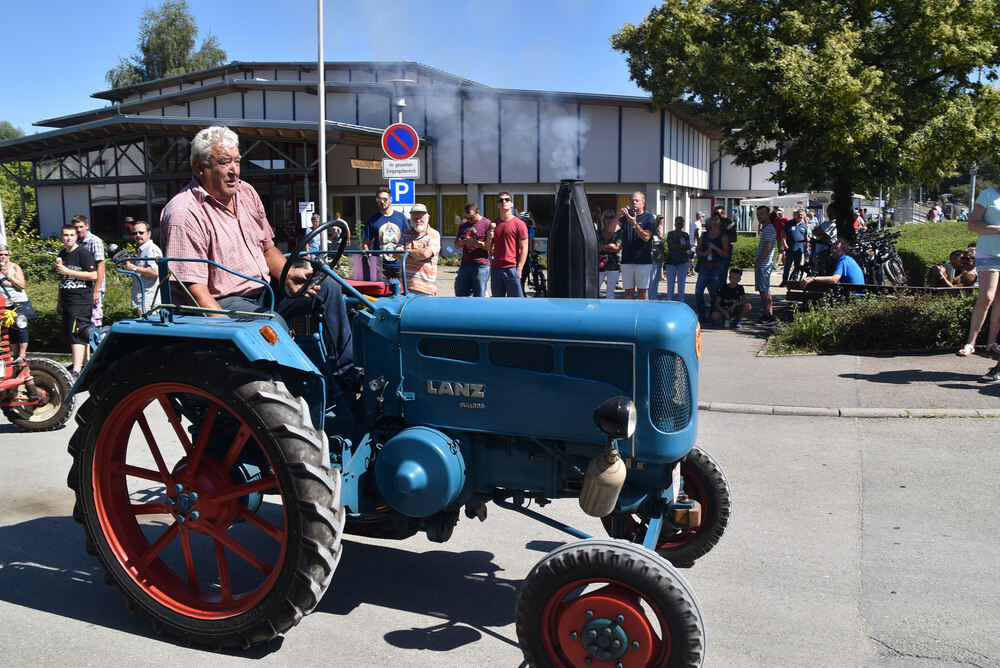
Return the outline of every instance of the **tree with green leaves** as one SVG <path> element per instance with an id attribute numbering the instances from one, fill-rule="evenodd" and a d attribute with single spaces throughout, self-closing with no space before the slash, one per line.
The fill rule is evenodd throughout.
<path id="1" fill-rule="evenodd" d="M 652 10 L 640 26 L 626 25 L 610 38 L 613 48 L 625 54 L 632 79 L 651 94 L 657 104 L 684 104 L 722 133 L 723 149 L 744 166 L 779 160 L 781 167 L 773 177 L 792 189 L 833 189 L 842 234 L 854 238 L 848 221 L 853 191 L 877 192 L 881 185 L 922 182 L 938 184 L 960 165 L 994 153 L 1000 137 L 1000 92 L 993 86 L 1000 57 L 1000 0 L 878 0 L 846 3 L 833 0 L 671 0 Z"/>
<path id="2" fill-rule="evenodd" d="M 0 141 L 4 141 L 20 137 L 24 135 L 24 133 L 21 129 L 14 126 L 8 121 L 0 121 Z"/>
<path id="3" fill-rule="evenodd" d="M 106 73 L 106 80 L 113 89 L 138 83 L 181 74 L 224 64 L 227 56 L 220 46 L 217 38 L 210 33 L 196 52 L 195 47 L 198 29 L 191 14 L 186 0 L 165 0 L 158 9 L 148 8 L 143 12 L 139 27 L 138 53 L 126 59 L 119 58 L 119 64 Z"/>

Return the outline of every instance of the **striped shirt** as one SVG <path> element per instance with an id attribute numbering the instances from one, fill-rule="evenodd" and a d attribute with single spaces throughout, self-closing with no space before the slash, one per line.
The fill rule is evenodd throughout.
<path id="1" fill-rule="evenodd" d="M 193 178 L 185 187 L 167 203 L 161 215 L 161 230 L 165 256 L 171 258 L 201 258 L 211 260 L 234 271 L 267 281 L 270 273 L 263 253 L 274 246 L 273 239 L 274 233 L 267 219 L 261 199 L 253 187 L 240 180 L 233 200 L 235 213 L 206 192 Z M 170 267 L 175 277 L 182 282 L 206 285 L 212 297 L 217 298 L 233 295 L 253 295 L 263 289 L 262 285 L 204 263 L 184 262 L 171 262 Z"/>
<path id="2" fill-rule="evenodd" d="M 440 253 L 440 235 L 436 230 L 428 226 L 425 232 L 421 235 L 412 227 L 404 231 L 401 239 L 403 247 L 407 249 L 419 248 L 431 250 L 433 254 L 430 258 L 423 260 L 416 259 L 411 255 L 407 255 L 406 264 L 407 287 L 410 291 L 430 295 L 436 295 L 437 264 Z"/>

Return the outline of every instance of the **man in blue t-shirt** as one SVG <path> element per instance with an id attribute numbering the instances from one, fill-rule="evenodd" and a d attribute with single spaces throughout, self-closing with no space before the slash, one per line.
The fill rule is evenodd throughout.
<path id="1" fill-rule="evenodd" d="M 826 276 L 807 277 L 802 281 L 804 287 L 813 282 L 855 284 L 864 285 L 865 281 L 863 271 L 855 259 L 848 254 L 845 242 L 837 241 L 830 248 L 832 258 L 837 262 L 833 274 Z"/>
<path id="2" fill-rule="evenodd" d="M 404 214 L 392 209 L 390 191 L 389 186 L 380 186 L 376 193 L 376 200 L 379 211 L 368 218 L 362 229 L 362 250 L 396 250 L 400 243 L 402 233 L 410 227 Z M 385 254 L 380 256 L 381 260 L 382 276 L 384 280 L 401 279 L 401 267 L 399 256 Z"/>

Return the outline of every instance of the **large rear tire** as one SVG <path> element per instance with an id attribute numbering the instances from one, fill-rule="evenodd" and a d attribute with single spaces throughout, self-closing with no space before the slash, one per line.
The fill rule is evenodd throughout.
<path id="1" fill-rule="evenodd" d="M 98 376 L 77 416 L 78 428 L 68 447 L 74 459 L 68 482 L 77 497 L 73 516 L 85 526 L 88 545 L 106 571 L 106 580 L 121 590 L 130 609 L 137 609 L 152 620 L 154 627 L 191 643 L 220 647 L 247 647 L 264 642 L 291 628 L 316 606 L 329 584 L 339 559 L 344 515 L 339 505 L 340 471 L 330 469 L 327 438 L 311 424 L 306 401 L 293 396 L 275 373 L 250 366 L 230 353 L 173 346 L 157 351 L 143 350 L 115 362 Z"/>
<path id="2" fill-rule="evenodd" d="M 728 524 L 732 505 L 731 492 L 728 481 L 719 463 L 706 452 L 695 446 L 681 461 L 681 472 L 684 493 L 701 505 L 702 521 L 700 526 L 687 530 L 679 530 L 664 523 L 656 548 L 656 552 L 676 566 L 689 566 L 697 559 L 708 553 L 720 540 Z M 649 518 L 641 513 L 617 513 L 601 519 L 610 536 L 640 543 L 644 541 Z"/>
<path id="3" fill-rule="evenodd" d="M 591 539 L 565 545 L 549 553 L 536 565 L 525 579 L 516 605 L 516 631 L 527 665 L 538 667 L 630 666 L 636 668 L 696 668 L 702 665 L 706 643 L 705 630 L 699 603 L 686 581 L 671 565 L 654 553 L 631 543 L 601 539 Z"/>
<path id="4" fill-rule="evenodd" d="M 64 366 L 47 358 L 29 357 L 27 361 L 36 389 L 45 399 L 44 404 L 39 406 L 9 406 L 1 408 L 4 416 L 13 424 L 20 429 L 31 432 L 47 431 L 57 429 L 66 423 L 72 411 L 74 402 L 69 395 L 74 381 Z M 17 389 L 19 398 L 27 397 L 23 386 Z"/>

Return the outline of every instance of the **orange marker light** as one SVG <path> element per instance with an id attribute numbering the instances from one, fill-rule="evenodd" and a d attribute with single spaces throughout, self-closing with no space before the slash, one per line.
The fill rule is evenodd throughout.
<path id="1" fill-rule="evenodd" d="M 701 360 L 701 326 L 699 322 L 696 327 L 696 353 L 697 359 Z"/>
<path id="2" fill-rule="evenodd" d="M 278 342 L 278 335 L 276 331 L 269 325 L 265 325 L 259 330 L 262 336 L 269 344 L 274 345 Z"/>

